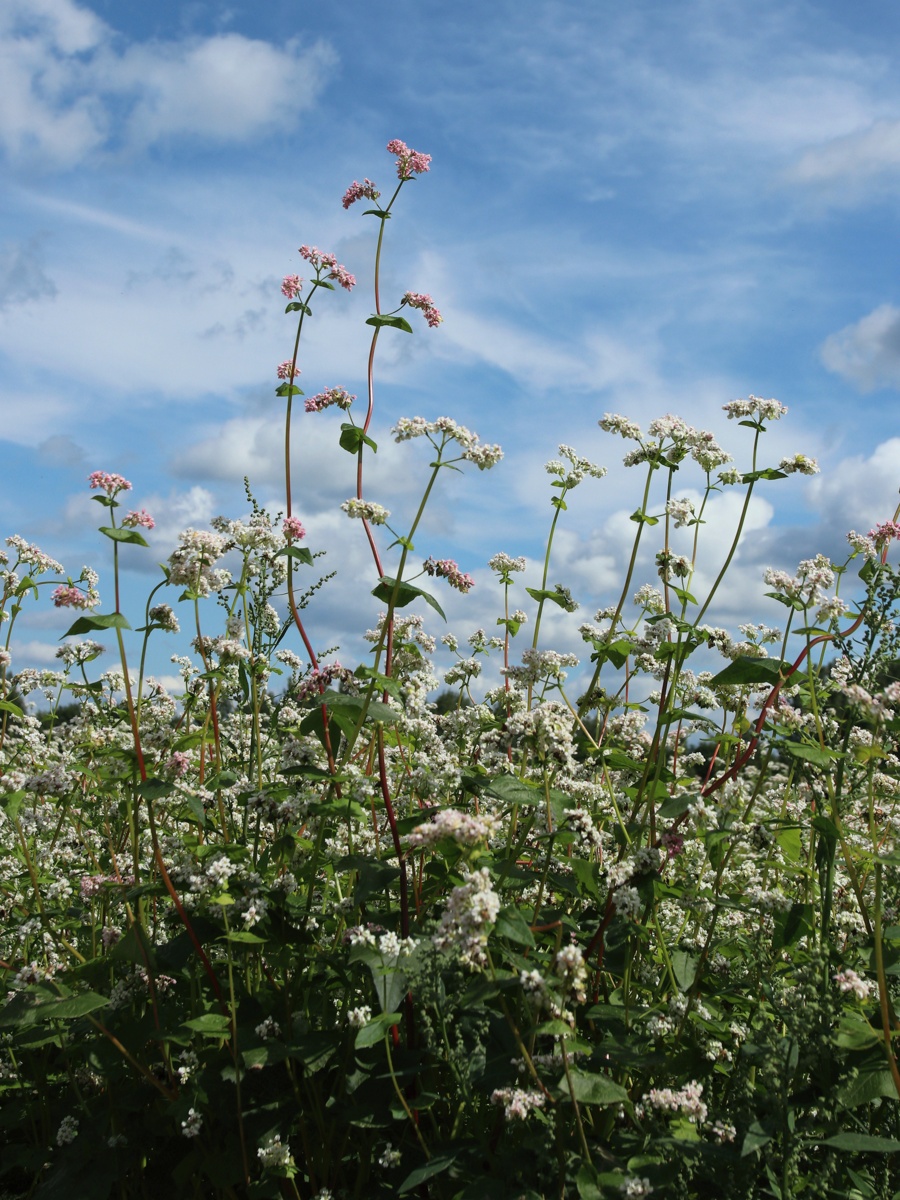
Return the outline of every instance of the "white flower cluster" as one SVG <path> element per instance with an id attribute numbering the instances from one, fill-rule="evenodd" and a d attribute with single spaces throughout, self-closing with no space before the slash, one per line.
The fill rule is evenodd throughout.
<path id="1" fill-rule="evenodd" d="M 445 838 L 450 837 L 461 845 L 472 846 L 489 838 L 497 829 L 500 823 L 499 818 L 487 814 L 482 817 L 476 817 L 451 808 L 436 814 L 429 824 L 418 826 L 406 838 L 407 844 L 414 849 L 430 848 Z"/>
<path id="2" fill-rule="evenodd" d="M 486 867 L 468 875 L 465 883 L 453 889 L 439 928 L 433 939 L 434 944 L 438 949 L 450 951 L 458 956 L 463 964 L 470 967 L 483 966 L 487 963 L 486 948 L 489 929 L 496 919 L 500 908 L 500 900 L 494 892 L 490 872 Z"/>
<path id="3" fill-rule="evenodd" d="M 863 1001 L 869 998 L 875 990 L 875 985 L 870 981 L 863 979 L 853 969 L 846 968 L 833 976 L 835 982 L 842 993 L 852 993 L 856 999 Z"/>
<path id="4" fill-rule="evenodd" d="M 341 508 L 349 517 L 366 520 L 375 525 L 384 525 L 390 516 L 390 511 L 381 505 L 374 502 L 351 498 L 341 504 Z"/>
<path id="5" fill-rule="evenodd" d="M 696 1081 L 691 1081 L 678 1091 L 668 1088 L 652 1089 L 644 1099 L 653 1107 L 662 1111 L 669 1111 L 686 1117 L 693 1123 L 706 1121 L 708 1109 L 706 1104 L 702 1101 L 703 1085 Z"/>
<path id="6" fill-rule="evenodd" d="M 493 1090 L 491 1096 L 491 1103 L 497 1106 L 503 1106 L 505 1118 L 509 1120 L 524 1120 L 532 1110 L 543 1107 L 545 1103 L 545 1094 L 535 1091 L 527 1091 L 523 1089 L 514 1087 L 506 1087 Z"/>
<path id="7" fill-rule="evenodd" d="M 294 1165 L 294 1160 L 288 1144 L 282 1143 L 280 1134 L 276 1134 L 257 1150 L 257 1155 L 264 1167 L 284 1167 Z"/>
<path id="8" fill-rule="evenodd" d="M 433 435 L 437 434 L 441 435 L 441 447 L 450 441 L 455 441 L 463 447 L 461 458 L 472 462 L 482 470 L 491 468 L 502 459 L 503 453 L 500 446 L 480 442 L 476 434 L 448 417 L 440 417 L 431 423 L 420 416 L 412 418 L 400 418 L 392 430 L 395 440 L 399 442 L 426 435 L 436 448 L 440 448 Z"/>

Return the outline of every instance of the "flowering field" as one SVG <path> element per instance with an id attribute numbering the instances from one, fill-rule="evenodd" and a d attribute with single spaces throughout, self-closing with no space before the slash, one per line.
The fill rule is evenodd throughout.
<path id="1" fill-rule="evenodd" d="M 0 1194 L 37 1200 L 177 1197 L 510 1199 L 900 1197 L 900 1075 L 893 1047 L 900 991 L 898 672 L 896 512 L 866 534 L 849 533 L 845 562 L 815 555 L 765 581 L 784 618 L 780 630 L 749 622 L 729 631 L 704 620 L 736 554 L 753 492 L 817 465 L 801 454 L 767 465 L 764 434 L 787 410 L 755 396 L 723 406 L 738 428 L 733 453 L 671 414 L 642 428 L 613 413 L 598 421 L 635 470 L 634 550 L 618 591 L 588 620 L 572 615 L 588 670 L 575 695 L 565 682 L 580 660 L 541 644 L 542 616 L 578 608 L 565 586 L 549 584 L 554 539 L 570 491 L 605 472 L 564 444 L 547 466 L 552 511 L 541 575 L 529 578 L 524 557 L 495 553 L 496 634 L 442 635 L 457 663 L 437 678 L 433 630 L 442 629 L 441 587 L 468 593 L 474 581 L 455 561 L 422 555 L 419 524 L 443 470 L 490 470 L 503 452 L 446 416 L 401 418 L 390 435 L 430 443 L 431 461 L 411 528 L 394 530 L 389 510 L 366 494 L 366 464 L 377 450 L 374 378 L 378 338 L 411 334 L 413 309 L 435 330 L 442 317 L 431 296 L 408 291 L 391 310 L 378 289 L 383 238 L 401 190 L 429 170 L 430 157 L 392 140 L 397 182 L 387 203 L 369 178 L 346 190 L 344 208 L 366 201 L 378 227 L 367 403 L 338 386 L 306 399 L 295 381 L 312 307 L 356 282 L 332 254 L 303 245 L 304 272 L 281 285 L 297 334 L 277 374 L 285 411 L 285 507 L 277 518 L 251 501 L 249 515 L 185 531 L 141 613 L 119 606 L 119 558 L 140 553 L 153 516 L 124 502 L 133 485 L 117 473 L 91 473 L 115 601 L 100 608 L 99 575 L 86 567 L 78 578 L 16 534 L 0 557 L 4 640 L 0 655 L 0 1039 Z M 341 506 L 371 550 L 373 594 L 384 604 L 368 660 L 354 669 L 316 653 L 304 609 L 323 586 L 290 476 L 292 422 L 299 407 L 313 415 L 336 407 L 355 492 Z M 20 611 L 49 597 L 74 613 L 57 673 L 17 668 L 15 630 Z M 724 491 L 741 497 L 731 543 L 718 546 L 719 572 L 704 593 L 694 579 L 707 502 Z M 145 670 L 148 642 L 176 637 L 183 693 L 172 697 Z M 98 673 L 99 635 L 118 646 L 120 669 Z M 502 663 L 496 687 L 478 690 L 483 662 Z M 653 579 L 637 578 L 638 549 L 656 554 Z M 28 695 L 44 692 L 51 712 L 29 716 Z"/>

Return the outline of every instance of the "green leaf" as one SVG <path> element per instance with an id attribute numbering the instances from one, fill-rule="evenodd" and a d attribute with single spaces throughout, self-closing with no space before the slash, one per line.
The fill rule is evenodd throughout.
<path id="1" fill-rule="evenodd" d="M 0 711 L 4 711 L 9 712 L 16 716 L 20 717 L 24 715 L 23 710 L 18 705 L 11 701 L 5 700 L 0 700 Z"/>
<path id="2" fill-rule="evenodd" d="M 865 1134 L 849 1132 L 843 1132 L 817 1143 L 838 1150 L 862 1152 L 883 1153 L 895 1153 L 900 1150 L 900 1142 L 894 1139 Z"/>
<path id="3" fill-rule="evenodd" d="M 277 396 L 286 397 L 304 394 L 298 386 L 285 382 L 276 388 L 275 393 Z"/>
<path id="4" fill-rule="evenodd" d="M 95 614 L 80 617 L 59 640 L 71 636 L 79 635 L 97 630 L 115 628 L 131 630 L 131 626 L 122 613 L 113 613 L 111 614 Z"/>
<path id="5" fill-rule="evenodd" d="M 312 315 L 311 310 L 308 305 L 303 302 L 297 301 L 292 301 L 285 307 L 285 313 L 300 311 L 309 316 Z"/>
<path id="6" fill-rule="evenodd" d="M 397 328 L 409 333 L 413 332 L 412 328 L 408 322 L 402 317 L 398 315 L 381 315 L 375 314 L 366 320 L 366 324 L 375 327 L 390 327 Z"/>
<path id="7" fill-rule="evenodd" d="M 313 565 L 314 560 L 311 551 L 304 547 L 287 546 L 276 552 L 275 557 L 282 556 L 297 560 L 307 565 Z"/>
<path id="8" fill-rule="evenodd" d="M 354 1044 L 357 1050 L 380 1042 L 391 1027 L 400 1023 L 403 1014 L 399 1012 L 388 1012 L 380 1014 L 358 1030 Z"/>
<path id="9" fill-rule="evenodd" d="M 676 981 L 682 992 L 687 992 L 695 982 L 699 957 L 681 949 L 676 949 L 671 953 L 672 966 Z"/>
<path id="10" fill-rule="evenodd" d="M 657 818 L 664 820 L 672 820 L 681 816 L 689 810 L 691 803 L 698 798 L 692 794 L 682 793 L 670 797 L 660 806 L 657 812 Z"/>
<path id="11" fill-rule="evenodd" d="M 186 1027 L 205 1036 L 227 1036 L 231 1029 L 231 1020 L 228 1015 L 218 1012 L 209 1012 L 181 1023 Z"/>
<path id="12" fill-rule="evenodd" d="M 253 945 L 258 945 L 265 944 L 267 939 L 254 934 L 249 931 L 233 931 L 224 936 L 227 941 L 233 943 Z"/>
<path id="13" fill-rule="evenodd" d="M 516 943 L 528 946 L 536 945 L 534 936 L 523 914 L 517 908 L 506 908 L 499 913 L 494 928 L 494 932 Z"/>
<path id="14" fill-rule="evenodd" d="M 398 1189 L 398 1195 L 404 1195 L 423 1182 L 448 1169 L 456 1160 L 456 1154 L 445 1154 L 432 1157 L 426 1164 L 413 1170 L 406 1178 Z"/>
<path id="15" fill-rule="evenodd" d="M 777 659 L 748 656 L 741 656 L 726 667 L 710 681 L 710 687 L 725 686 L 739 686 L 764 683 L 773 685 L 778 682 L 782 669 L 788 665 Z"/>
<path id="16" fill-rule="evenodd" d="M 539 602 L 543 600 L 549 600 L 561 607 L 565 607 L 568 602 L 566 597 L 556 590 L 544 589 L 539 589 L 526 587 L 527 593 L 534 599 Z"/>
<path id="17" fill-rule="evenodd" d="M 797 742 L 785 741 L 780 743 L 779 748 L 785 750 L 791 757 L 811 762 L 816 765 L 827 766 L 842 756 L 839 752 L 832 751 L 819 746 Z"/>
<path id="18" fill-rule="evenodd" d="M 436 599 L 425 591 L 411 584 L 404 582 L 397 583 L 395 579 L 382 575 L 377 586 L 371 594 L 389 605 L 396 589 L 395 608 L 402 608 L 421 596 L 446 622 L 445 613 Z"/>
<path id="19" fill-rule="evenodd" d="M 370 447 L 373 451 L 377 453 L 377 445 L 374 440 L 367 436 L 361 428 L 349 423 L 341 424 L 340 446 L 352 454 L 356 454 L 364 444 Z"/>
<path id="20" fill-rule="evenodd" d="M 136 529 L 128 528 L 99 527 L 99 531 L 112 540 L 118 542 L 142 545 L 147 547 L 148 543 Z"/>
<path id="21" fill-rule="evenodd" d="M 848 1109 L 871 1103 L 878 1098 L 896 1099 L 897 1094 L 892 1075 L 886 1067 L 862 1072 L 838 1089 L 837 1097 L 841 1107 Z"/>
<path id="22" fill-rule="evenodd" d="M 36 1006 L 34 1020 L 39 1022 L 50 1019 L 69 1019 L 78 1018 L 109 1004 L 108 998 L 91 991 L 72 996 L 49 1001 Z"/>
<path id="23" fill-rule="evenodd" d="M 629 519 L 639 524 L 646 524 L 653 526 L 659 523 L 659 517 L 648 516 L 639 509 L 636 509 L 634 513 L 630 515 Z"/>
<path id="24" fill-rule="evenodd" d="M 630 1103 L 627 1091 L 604 1074 L 586 1072 L 571 1068 L 570 1073 L 571 1081 L 571 1093 L 569 1087 L 569 1083 L 565 1075 L 558 1082 L 558 1091 L 564 1096 L 571 1096 L 580 1103 L 600 1106 Z"/>
<path id="25" fill-rule="evenodd" d="M 776 918 L 772 944 L 773 951 L 777 952 L 790 947 L 803 937 L 812 935 L 814 914 L 813 905 L 794 901 L 787 912 L 781 914 Z"/>

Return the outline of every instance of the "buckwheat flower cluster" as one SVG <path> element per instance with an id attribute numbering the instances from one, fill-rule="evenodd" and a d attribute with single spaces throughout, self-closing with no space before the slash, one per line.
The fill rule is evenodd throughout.
<path id="1" fill-rule="evenodd" d="M 342 205 L 345 210 L 359 200 L 365 198 L 376 202 L 381 194 L 372 181 L 366 178 L 362 184 L 355 180 L 347 189 L 342 200 Z"/>
<path id="2" fill-rule="evenodd" d="M 580 661 L 573 653 L 561 653 L 550 650 L 542 650 L 530 648 L 522 652 L 522 665 L 501 669 L 501 673 L 511 680 L 527 685 L 532 685 L 542 680 L 557 682 L 563 682 L 567 676 L 564 667 L 576 667 Z"/>
<path id="3" fill-rule="evenodd" d="M 335 387 L 321 392 L 305 401 L 305 411 L 311 413 L 324 411 L 328 407 L 335 406 L 345 411 L 349 409 L 356 398 L 356 394 L 350 394 L 343 387 Z"/>
<path id="4" fill-rule="evenodd" d="M 682 579 L 688 577 L 691 573 L 693 568 L 690 558 L 684 555 L 677 555 L 667 551 L 661 551 L 656 554 L 657 570 L 658 575 L 666 582 L 672 582 L 674 578 Z"/>
<path id="5" fill-rule="evenodd" d="M 788 412 L 788 407 L 773 399 L 764 399 L 751 395 L 746 400 L 740 399 L 731 401 L 721 407 L 729 419 L 738 419 L 755 418 L 760 421 L 765 420 L 778 420 Z"/>
<path id="6" fill-rule="evenodd" d="M 303 281 L 297 274 L 285 276 L 282 282 L 281 290 L 286 299 L 293 300 L 301 295 Z"/>
<path id="7" fill-rule="evenodd" d="M 436 445 L 432 436 L 437 433 L 441 434 L 444 444 L 449 441 L 455 441 L 463 447 L 462 458 L 472 462 L 482 470 L 490 468 L 502 459 L 503 453 L 499 445 L 491 445 L 479 442 L 476 434 L 448 417 L 440 417 L 431 423 L 420 417 L 413 418 L 401 418 L 391 432 L 398 443 L 425 435 Z"/>
<path id="8" fill-rule="evenodd" d="M 82 664 L 92 660 L 107 650 L 101 643 L 90 640 L 76 643 L 65 643 L 56 650 L 55 657 L 62 659 L 65 665 L 69 667 Z"/>
<path id="9" fill-rule="evenodd" d="M 401 301 L 401 306 L 405 305 L 421 311 L 429 327 L 435 328 L 442 323 L 443 318 L 430 295 L 407 291 Z"/>
<path id="10" fill-rule="evenodd" d="M 430 556 L 423 564 L 423 571 L 431 577 L 446 578 L 450 586 L 463 593 L 468 593 L 474 586 L 474 580 L 471 575 L 461 572 L 457 563 L 453 560 L 435 560 Z"/>
<path id="11" fill-rule="evenodd" d="M 316 270 L 318 278 L 324 273 L 327 279 L 337 281 L 342 288 L 349 291 L 355 286 L 356 278 L 342 265 L 338 264 L 334 254 L 320 251 L 317 247 L 304 245 L 299 248 L 300 255 Z"/>
<path id="12" fill-rule="evenodd" d="M 688 498 L 682 499 L 671 499 L 666 503 L 665 512 L 674 522 L 675 529 L 695 524 L 695 510 L 692 502 Z"/>
<path id="13" fill-rule="evenodd" d="M 276 1134 L 257 1150 L 258 1157 L 264 1167 L 269 1168 L 287 1167 L 293 1165 L 294 1161 L 288 1144 L 282 1143 L 280 1134 Z"/>
<path id="14" fill-rule="evenodd" d="M 454 809 L 446 809 L 435 815 L 430 823 L 416 827 L 405 839 L 408 846 L 413 849 L 430 849 L 445 838 L 451 838 L 460 845 L 473 846 L 488 839 L 499 827 L 499 818 L 486 814 L 480 817 L 473 816 Z"/>
<path id="15" fill-rule="evenodd" d="M 398 139 L 392 139 L 387 145 L 386 150 L 397 157 L 396 165 L 398 178 L 402 181 L 408 180 L 415 174 L 429 172 L 432 156 L 409 148 L 404 142 Z"/>
<path id="16" fill-rule="evenodd" d="M 92 490 L 103 490 L 111 499 L 120 491 L 131 490 L 132 484 L 120 475 L 96 471 L 91 473 L 88 478 L 89 485 Z"/>
<path id="17" fill-rule="evenodd" d="M 387 1142 L 384 1150 L 379 1157 L 378 1162 L 381 1167 L 387 1169 L 392 1168 L 398 1165 L 402 1159 L 402 1155 L 400 1151 L 393 1148 L 392 1143 Z"/>
<path id="18" fill-rule="evenodd" d="M 588 975 L 587 968 L 584 962 L 581 948 L 573 944 L 562 949 L 557 953 L 554 963 L 555 972 L 564 990 L 580 1003 L 585 1002 Z"/>
<path id="19" fill-rule="evenodd" d="M 798 453 L 789 458 L 782 458 L 779 464 L 779 470 L 788 475 L 795 473 L 807 475 L 814 475 L 819 473 L 819 467 L 816 459 Z"/>
<path id="20" fill-rule="evenodd" d="M 94 608 L 100 601 L 99 593 L 91 589 L 85 592 L 73 585 L 61 585 L 54 590 L 51 597 L 55 607 L 62 608 L 73 608 L 81 610 Z"/>
<path id="21" fill-rule="evenodd" d="M 619 1187 L 620 1193 L 629 1200 L 639 1200 L 639 1198 L 650 1196 L 653 1190 L 648 1178 L 644 1177 L 631 1176 L 627 1176 Z"/>
<path id="22" fill-rule="evenodd" d="M 483 868 L 466 876 L 466 882 L 452 890 L 438 931 L 433 938 L 434 946 L 440 950 L 448 950 L 460 958 L 461 963 L 471 968 L 485 966 L 487 962 L 486 950 L 489 928 L 496 920 L 500 907 L 500 901 L 494 891 L 489 869 Z"/>
<path id="23" fill-rule="evenodd" d="M 341 504 L 341 508 L 349 517 L 366 520 L 376 525 L 385 524 L 390 516 L 390 511 L 381 505 L 374 502 L 351 498 Z"/>
<path id="24" fill-rule="evenodd" d="M 628 886 L 620 886 L 613 893 L 613 905 L 617 913 L 626 919 L 637 919 L 641 912 L 643 907 L 640 895 L 635 887 Z"/>
<path id="25" fill-rule="evenodd" d="M 27 542 L 19 535 L 11 535 L 5 539 L 7 545 L 16 551 L 17 558 L 16 565 L 28 565 L 31 575 L 39 575 L 51 572 L 58 574 L 63 574 L 63 566 L 39 549 L 36 545 Z M 7 573 L 7 587 L 11 592 L 18 584 L 18 580 L 10 587 L 10 579 Z M 8 561 L 8 557 L 4 554 L 1 559 L 4 564 Z"/>
<path id="26" fill-rule="evenodd" d="M 867 534 L 867 538 L 879 551 L 884 549 L 893 539 L 900 539 L 900 523 L 893 521 L 887 521 L 879 524 Z M 856 535 L 850 534 L 848 539 Z"/>
<path id="27" fill-rule="evenodd" d="M 189 1139 L 199 1136 L 203 1120 L 202 1115 L 196 1111 L 193 1107 L 190 1106 L 186 1119 L 181 1122 L 183 1136 Z"/>
<path id="28" fill-rule="evenodd" d="M 861 978 L 853 969 L 845 968 L 844 970 L 835 974 L 833 978 L 840 991 L 844 993 L 852 993 L 855 998 L 861 1001 L 868 999 L 875 989 L 874 983 Z"/>
<path id="29" fill-rule="evenodd" d="M 199 594 L 205 596 L 226 586 L 232 577 L 227 570 L 214 568 L 213 564 L 226 552 L 228 545 L 226 537 L 217 533 L 189 528 L 179 535 L 180 545 L 169 558 L 170 570 L 169 583 L 191 587 Z"/>
<path id="30" fill-rule="evenodd" d="M 277 378 L 287 381 L 293 380 L 301 374 L 301 370 L 292 364 L 292 360 L 286 360 L 279 364 L 276 370 Z"/>
<path id="31" fill-rule="evenodd" d="M 634 422 L 623 416 L 606 412 L 605 417 L 598 421 L 599 427 L 605 431 L 616 434 L 628 440 L 641 441 L 643 436 L 640 427 Z"/>
<path id="32" fill-rule="evenodd" d="M 56 1142 L 59 1147 L 72 1143 L 78 1135 L 78 1129 L 79 1123 L 77 1119 L 71 1116 L 66 1116 L 61 1120 L 56 1136 Z"/>
<path id="33" fill-rule="evenodd" d="M 306 535 L 306 531 L 299 518 L 292 516 L 284 519 L 282 526 L 282 531 L 286 540 L 291 541 L 303 539 Z"/>
<path id="34" fill-rule="evenodd" d="M 122 521 L 122 527 L 133 528 L 142 527 L 151 530 L 155 527 L 155 521 L 152 517 L 145 509 L 130 511 Z"/>
<path id="35" fill-rule="evenodd" d="M 524 1120 L 534 1108 L 543 1108 L 546 1099 L 543 1093 L 536 1091 L 527 1091 L 523 1089 L 512 1087 L 507 1087 L 494 1090 L 491 1095 L 491 1104 L 504 1107 L 504 1117 L 508 1120 Z"/>
<path id="36" fill-rule="evenodd" d="M 523 572 L 526 568 L 526 560 L 524 556 L 513 558 L 504 552 L 501 551 L 491 557 L 488 561 L 489 568 L 501 575 L 507 575 L 517 572 Z"/>
<path id="37" fill-rule="evenodd" d="M 670 1111 L 686 1117 L 693 1123 L 706 1121 L 708 1109 L 706 1104 L 702 1101 L 703 1085 L 696 1081 L 691 1081 L 678 1091 L 668 1088 L 651 1090 L 644 1099 L 651 1106 L 662 1111 Z"/>
<path id="38" fill-rule="evenodd" d="M 366 1005 L 349 1010 L 347 1017 L 347 1021 L 350 1026 L 354 1028 L 362 1028 L 370 1022 L 372 1017 L 372 1012 L 370 1006 Z"/>
<path id="39" fill-rule="evenodd" d="M 318 667 L 310 672 L 297 688 L 295 695 L 298 701 L 302 701 L 312 696 L 320 694 L 331 683 L 336 679 L 347 682 L 353 678 L 353 673 L 338 662 L 334 662 Z"/>

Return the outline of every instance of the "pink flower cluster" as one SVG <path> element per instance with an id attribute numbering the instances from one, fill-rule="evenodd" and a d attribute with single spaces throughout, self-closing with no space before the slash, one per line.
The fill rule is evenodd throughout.
<path id="1" fill-rule="evenodd" d="M 443 322 L 443 317 L 435 305 L 430 295 L 411 292 L 405 292 L 400 305 L 407 305 L 412 308 L 421 310 L 429 327 L 435 328 Z"/>
<path id="2" fill-rule="evenodd" d="M 277 366 L 277 378 L 288 381 L 295 378 L 301 374 L 300 369 L 293 366 L 292 360 L 286 360 Z"/>
<path id="3" fill-rule="evenodd" d="M 362 184 L 354 180 L 343 196 L 343 208 L 347 209 L 358 200 L 364 198 L 374 201 L 377 201 L 381 193 L 377 189 L 372 181 L 366 178 Z"/>
<path id="4" fill-rule="evenodd" d="M 868 536 L 880 550 L 894 539 L 900 539 L 900 523 L 893 521 L 888 521 L 879 524 L 869 532 Z"/>
<path id="5" fill-rule="evenodd" d="M 344 681 L 353 678 L 352 672 L 338 662 L 334 662 L 315 669 L 302 681 L 297 690 L 296 697 L 298 701 L 302 701 L 316 694 L 323 692 L 328 684 L 337 678 Z"/>
<path id="6" fill-rule="evenodd" d="M 290 300 L 295 299 L 300 296 L 302 287 L 302 279 L 297 275 L 287 275 L 283 280 L 281 287 L 283 295 Z"/>
<path id="7" fill-rule="evenodd" d="M 89 475 L 89 485 L 92 490 L 100 489 L 106 491 L 107 495 L 111 497 L 123 490 L 128 490 L 132 489 L 132 484 L 120 475 L 96 471 Z"/>
<path id="8" fill-rule="evenodd" d="M 429 171 L 432 156 L 411 149 L 402 141 L 398 139 L 392 139 L 387 145 L 388 152 L 397 156 L 396 162 L 398 178 L 402 181 L 410 179 L 413 174 L 421 174 Z"/>
<path id="9" fill-rule="evenodd" d="M 304 245 L 299 248 L 300 255 L 316 270 L 318 275 L 325 272 L 328 279 L 336 280 L 342 288 L 350 291 L 355 285 L 357 279 L 342 265 L 338 264 L 334 254 L 320 251 L 317 247 Z"/>
<path id="10" fill-rule="evenodd" d="M 334 387 L 305 400 L 305 412 L 319 412 L 333 405 L 345 410 L 349 409 L 356 398 L 356 394 L 349 394 L 343 387 Z"/>
<path id="11" fill-rule="evenodd" d="M 282 529 L 284 536 L 287 540 L 300 540 L 306 536 L 306 531 L 299 518 L 292 516 L 284 518 Z"/>
<path id="12" fill-rule="evenodd" d="M 99 602 L 100 597 L 96 591 L 82 592 L 78 587 L 71 585 L 61 585 L 54 590 L 51 596 L 54 606 L 62 608 L 91 609 Z"/>
<path id="13" fill-rule="evenodd" d="M 155 527 L 155 521 L 152 517 L 144 508 L 139 511 L 130 511 L 122 521 L 122 526 L 132 528 L 141 527 L 151 530 Z"/>
<path id="14" fill-rule="evenodd" d="M 474 579 L 468 574 L 462 573 L 454 560 L 435 560 L 430 556 L 423 564 L 423 569 L 429 576 L 433 576 L 446 578 L 450 586 L 464 593 L 469 592 L 474 585 Z"/>

